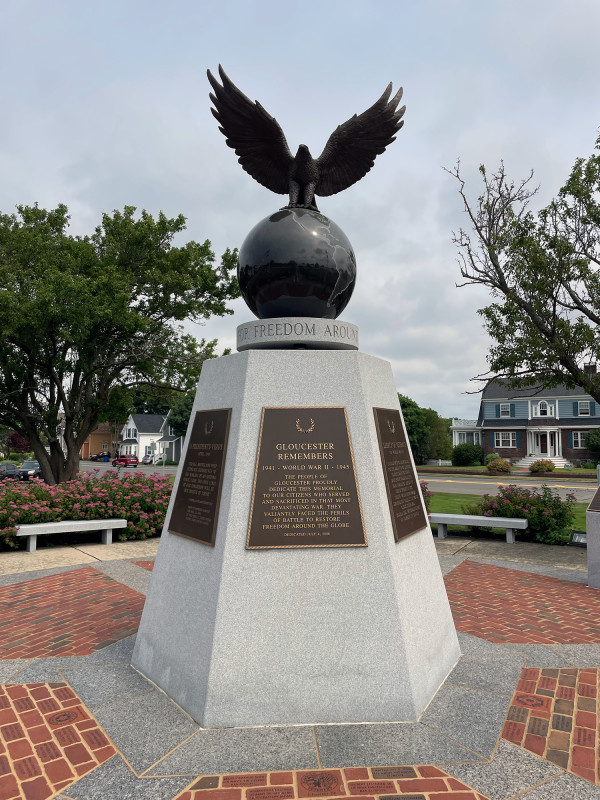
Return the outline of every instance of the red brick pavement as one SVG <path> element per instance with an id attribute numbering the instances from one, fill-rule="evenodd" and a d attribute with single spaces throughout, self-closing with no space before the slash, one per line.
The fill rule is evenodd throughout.
<path id="1" fill-rule="evenodd" d="M 96 721 L 66 683 L 34 683 L 0 686 L 0 800 L 46 800 L 94 769 L 117 752 Z"/>
<path id="2" fill-rule="evenodd" d="M 543 644 L 600 643 L 600 590 L 542 575 L 488 565 L 466 560 L 445 576 L 446 587 L 457 629 L 495 643 L 538 643 Z"/>
<path id="3" fill-rule="evenodd" d="M 154 561 L 152 560 L 140 560 L 142 561 L 137 561 L 131 562 L 136 565 L 141 567 L 149 571 L 153 571 L 154 565 Z"/>
<path id="4" fill-rule="evenodd" d="M 599 682 L 600 670 L 568 668 L 552 669 L 539 669 L 529 668 L 523 670 L 509 709 L 502 734 L 503 738 L 595 784 L 600 786 L 600 764 L 597 748 L 600 717 L 598 710 Z"/>
<path id="5" fill-rule="evenodd" d="M 308 798 L 331 798 L 337 800 L 342 796 L 346 800 L 373 800 L 377 797 L 398 796 L 413 800 L 489 800 L 482 795 L 437 767 L 419 765 L 411 766 L 334 769 L 326 770 L 251 773 L 202 776 L 198 778 L 186 789 L 176 796 L 175 800 L 304 800 Z"/>
<path id="6" fill-rule="evenodd" d="M 144 596 L 90 567 L 83 568 L 0 588 L 0 660 L 7 659 L 58 656 L 83 656 L 107 646 L 136 632 L 145 600 Z"/>

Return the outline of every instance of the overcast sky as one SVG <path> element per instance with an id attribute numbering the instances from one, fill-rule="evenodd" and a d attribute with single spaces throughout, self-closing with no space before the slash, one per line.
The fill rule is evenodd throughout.
<path id="1" fill-rule="evenodd" d="M 442 170 L 460 159 L 471 196 L 478 195 L 477 167 L 482 162 L 492 169 L 503 159 L 510 174 L 519 179 L 534 167 L 540 190 L 537 206 L 546 204 L 565 180 L 576 157 L 591 155 L 600 124 L 600 72 L 598 56 L 599 0 L 430 0 L 330 0 L 326 2 L 204 2 L 197 0 L 154 1 L 0 0 L 0 66 L 2 74 L 0 141 L 0 211 L 11 212 L 16 204 L 37 202 L 48 209 L 61 202 L 70 206 L 73 233 L 91 233 L 102 213 L 128 205 L 188 217 L 187 239 L 210 240 L 216 253 L 240 245 L 252 226 L 285 202 L 243 173 L 210 112 L 206 69 L 216 70 L 219 62 L 247 96 L 258 100 L 281 124 L 293 153 L 302 141 L 318 156 L 334 127 L 373 104 L 389 81 L 404 88 L 405 126 L 365 179 L 341 194 L 319 200 L 320 209 L 346 232 L 357 255 L 358 277 L 353 298 L 341 317 L 359 325 L 361 350 L 391 361 L 398 390 L 445 416 L 476 417 L 479 401 L 468 379 L 486 370 L 487 338 L 476 311 L 489 299 L 481 289 L 454 286 L 460 279 L 451 232 L 465 222 L 455 182 Z M 254 318 L 241 299 L 233 304 L 235 314 L 191 329 L 199 337 L 218 338 L 222 347 L 235 347 L 235 326 Z"/>

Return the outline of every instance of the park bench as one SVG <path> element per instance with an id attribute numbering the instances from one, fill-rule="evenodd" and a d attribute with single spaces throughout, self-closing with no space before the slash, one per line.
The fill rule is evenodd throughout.
<path id="1" fill-rule="evenodd" d="M 464 525 L 474 527 L 483 527 L 506 528 L 506 543 L 515 543 L 514 529 L 526 529 L 528 526 L 528 520 L 520 518 L 489 517 L 474 515 L 434 513 L 429 515 L 431 523 L 435 523 L 438 525 L 437 536 L 441 539 L 447 537 L 447 527 L 449 524 L 454 525 Z"/>
<path id="2" fill-rule="evenodd" d="M 101 544 L 111 544 L 113 529 L 126 527 L 127 519 L 104 519 L 102 520 L 85 520 L 71 521 L 67 520 L 42 523 L 20 525 L 16 533 L 17 537 L 26 536 L 27 540 L 26 548 L 28 552 L 35 552 L 37 547 L 37 536 L 57 533 L 83 531 L 101 531 Z"/>

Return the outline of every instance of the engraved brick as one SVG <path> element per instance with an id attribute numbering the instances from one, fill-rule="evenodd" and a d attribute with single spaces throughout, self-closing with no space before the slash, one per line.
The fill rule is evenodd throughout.
<path id="1" fill-rule="evenodd" d="M 72 726 L 66 727 L 57 729 L 54 734 L 59 743 L 62 747 L 82 741 L 81 740 L 78 734 Z"/>
<path id="2" fill-rule="evenodd" d="M 297 771 L 298 798 L 342 795 L 346 794 L 343 782 L 342 775 L 340 770 L 316 770 L 312 771 Z M 358 794 L 373 794 L 373 791 L 363 791 L 352 789 L 351 790 Z M 395 786 L 391 783 L 391 789 L 387 788 L 383 789 L 382 792 L 375 792 L 378 794 L 395 790 Z M 247 791 L 247 800 L 251 800 Z M 354 783 L 350 786 L 355 786 L 358 784 Z"/>
<path id="3" fill-rule="evenodd" d="M 549 749 L 548 748 L 545 758 L 560 767 L 566 769 L 568 764 L 569 756 L 568 752 Z"/>
<path id="4" fill-rule="evenodd" d="M 400 779 L 417 778 L 417 771 L 412 767 L 408 766 L 398 766 L 394 767 L 372 767 L 371 771 L 373 779 Z"/>
<path id="5" fill-rule="evenodd" d="M 518 693 L 513 700 L 513 705 L 528 708 L 531 710 L 540 709 L 548 710 L 551 706 L 551 702 L 550 698 L 534 694 Z"/>
<path id="6" fill-rule="evenodd" d="M 60 708 L 59 704 L 52 698 L 48 698 L 37 701 L 37 705 L 39 710 L 44 714 L 59 710 Z"/>
<path id="7" fill-rule="evenodd" d="M 561 731 L 569 731 L 572 729 L 573 721 L 571 717 L 560 715 L 554 714 L 552 717 L 552 728 Z"/>
<path id="8" fill-rule="evenodd" d="M 10 768 L 8 758 L 3 754 L 0 758 L 0 775 L 6 774 L 10 772 Z"/>
<path id="9" fill-rule="evenodd" d="M 231 774 L 223 776 L 222 783 L 222 788 L 240 787 L 263 786 L 267 784 L 267 773 L 250 773 L 248 774 Z"/>
<path id="10" fill-rule="evenodd" d="M 586 747 L 595 747 L 596 735 L 595 731 L 588 728 L 576 727 L 574 732 L 573 741 L 578 745 Z"/>
<path id="11" fill-rule="evenodd" d="M 527 732 L 534 735 L 539 736 L 546 736 L 548 731 L 549 725 L 548 720 L 536 717 L 531 717 L 530 721 L 527 728 Z"/>
<path id="12" fill-rule="evenodd" d="M 578 685 L 577 692 L 578 696 L 594 698 L 597 696 L 597 690 L 595 685 L 592 685 L 583 683 Z"/>
<path id="13" fill-rule="evenodd" d="M 14 770 L 19 780 L 24 781 L 38 776 L 42 774 L 42 770 L 37 761 L 34 757 L 28 755 L 28 757 L 20 759 L 14 762 Z"/>
<path id="14" fill-rule="evenodd" d="M 31 698 L 27 696 L 19 698 L 14 701 L 14 705 L 15 709 L 19 712 L 30 710 L 34 708 L 34 704 Z"/>
<path id="15" fill-rule="evenodd" d="M 391 794 L 396 793 L 396 787 L 394 783 L 390 781 L 382 781 L 367 781 L 351 782 L 349 785 L 349 789 L 351 793 L 359 795 L 369 794 L 374 795 Z"/>
<path id="16" fill-rule="evenodd" d="M 294 790 L 292 786 L 272 786 L 270 787 L 256 787 L 246 789 L 246 796 L 247 800 L 287 800 L 294 797 Z M 228 789 L 230 790 L 216 790 L 210 793 L 210 798 L 218 792 L 231 791 L 242 791 L 240 790 Z M 214 800 L 236 800 L 236 798 L 223 797 L 219 796 L 214 798 Z M 203 793 L 202 798 L 205 798 Z"/>
<path id="17" fill-rule="evenodd" d="M 541 675 L 547 677 L 554 678 L 558 678 L 559 674 L 559 670 L 557 669 L 549 668 L 545 668 L 541 670 Z"/>
<path id="18" fill-rule="evenodd" d="M 89 719 L 89 716 L 86 714 L 81 706 L 77 706 L 60 710 L 45 716 L 46 723 L 53 729 L 73 724 L 79 721 Z"/>
<path id="19" fill-rule="evenodd" d="M 12 741 L 20 738 L 24 738 L 25 734 L 21 726 L 17 722 L 12 724 L 6 725 L 0 728 L 0 734 L 6 742 Z"/>
<path id="20" fill-rule="evenodd" d="M 379 800 L 427 800 L 426 795 L 419 793 L 413 793 L 407 794 L 403 793 L 402 795 L 384 795 L 380 796 Z M 445 798 L 448 795 L 444 795 Z M 348 800 L 352 800 L 349 797 Z"/>
<path id="21" fill-rule="evenodd" d="M 519 706 L 511 706 L 507 715 L 507 719 L 513 721 L 520 722 L 524 722 L 528 719 L 529 715 L 527 708 Z"/>
<path id="22" fill-rule="evenodd" d="M 507 740 L 520 745 L 525 732 L 525 724 L 511 721 L 507 721 L 504 726 L 502 733 L 503 738 L 507 739 Z"/>
<path id="23" fill-rule="evenodd" d="M 546 677 L 542 677 L 539 682 L 539 687 L 543 689 L 549 689 L 554 690 L 557 684 L 557 680 L 554 678 Z"/>
<path id="24" fill-rule="evenodd" d="M 96 728 L 90 730 L 86 730 L 81 733 L 82 737 L 90 748 L 93 750 L 99 749 L 108 745 L 109 741 L 100 729 Z"/>
<path id="25" fill-rule="evenodd" d="M 57 746 L 53 741 L 49 741 L 35 746 L 35 750 L 39 758 L 42 762 L 52 761 L 61 757 L 61 752 Z"/>

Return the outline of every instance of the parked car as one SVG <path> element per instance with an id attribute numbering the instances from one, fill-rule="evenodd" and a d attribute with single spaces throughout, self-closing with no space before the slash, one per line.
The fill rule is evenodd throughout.
<path id="1" fill-rule="evenodd" d="M 112 462 L 113 467 L 120 466 L 130 466 L 136 468 L 139 462 L 137 456 L 129 455 L 123 455 L 115 458 Z"/>
<path id="2" fill-rule="evenodd" d="M 41 478 L 42 474 L 39 462 L 35 460 L 27 461 L 22 464 L 18 471 L 20 480 L 28 480 L 31 478 Z"/>
<path id="3" fill-rule="evenodd" d="M 103 451 L 89 456 L 89 460 L 94 461 L 99 461 L 110 460 L 111 456 L 111 451 Z"/>
<path id="4" fill-rule="evenodd" d="M 10 462 L 2 462 L 0 465 L 0 480 L 11 479 L 15 480 L 19 480 L 19 474 L 18 467 L 14 463 Z"/>
<path id="5" fill-rule="evenodd" d="M 155 457 L 151 454 L 147 454 L 142 457 L 141 462 L 143 464 L 152 464 Z"/>

